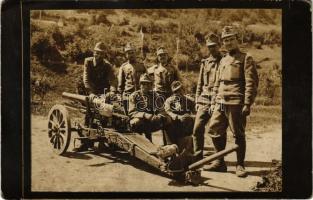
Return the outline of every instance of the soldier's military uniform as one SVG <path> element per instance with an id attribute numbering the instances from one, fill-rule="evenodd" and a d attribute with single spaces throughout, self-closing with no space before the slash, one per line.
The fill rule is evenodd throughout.
<path id="1" fill-rule="evenodd" d="M 110 86 L 114 85 L 116 84 L 116 80 L 113 67 L 110 63 L 110 62 L 105 59 L 101 59 L 98 63 L 94 57 L 89 57 L 85 59 L 83 69 L 83 83 L 87 94 L 91 93 L 96 94 L 103 94 L 105 93 L 105 89 L 109 90 Z M 99 42 L 100 43 L 97 43 L 94 50 L 97 51 L 104 51 L 103 43 Z"/>
<path id="2" fill-rule="evenodd" d="M 95 44 L 94 53 L 94 57 L 89 57 L 85 59 L 83 67 L 83 75 L 79 79 L 77 85 L 77 90 L 78 94 L 87 95 L 93 94 L 94 95 L 100 95 L 104 94 L 108 92 L 109 88 L 116 85 L 116 78 L 114 69 L 112 65 L 107 60 L 102 58 L 97 61 L 95 53 L 99 52 L 103 53 L 105 48 L 103 42 L 99 42 Z M 74 151 L 83 151 L 88 149 L 88 148 L 93 146 L 93 142 L 89 141 L 83 141 L 79 148 L 74 148 Z M 86 113 L 85 118 L 85 125 L 88 126 L 90 125 L 90 121 L 91 119 L 89 113 Z"/>
<path id="3" fill-rule="evenodd" d="M 146 73 L 146 69 L 143 64 L 137 62 L 133 63 L 130 62 L 130 61 L 126 61 L 128 62 L 123 63 L 119 70 L 118 77 L 118 88 L 117 88 L 119 93 L 122 94 L 125 109 L 128 110 L 127 106 L 128 102 L 128 97 L 134 92 L 138 90 L 140 86 L 139 83 L 140 76 L 145 73 Z M 125 48 L 125 53 L 128 51 L 134 51 L 134 48 L 129 44 L 127 44 Z"/>
<path id="4" fill-rule="evenodd" d="M 202 60 L 201 65 L 197 86 L 196 92 L 196 96 L 197 112 L 193 132 L 193 142 L 195 155 L 201 160 L 203 156 L 204 140 L 204 135 L 205 127 L 211 117 L 211 113 L 210 109 L 212 96 L 213 92 L 214 83 L 216 79 L 216 73 L 218 69 L 220 58 L 221 60 L 221 54 L 214 55 L 216 56 L 211 55 L 207 58 Z M 213 46 L 218 45 L 218 36 L 212 33 L 207 40 L 207 46 Z"/>
<path id="5" fill-rule="evenodd" d="M 244 168 L 244 162 L 246 147 L 245 135 L 246 115 L 243 111 L 244 106 L 249 107 L 253 104 L 257 93 L 258 81 L 258 76 L 255 64 L 251 56 L 242 52 L 237 48 L 235 48 L 227 53 L 221 60 L 217 75 L 217 80 L 214 86 L 214 92 L 215 94 L 212 100 L 215 106 L 209 125 L 209 133 L 212 139 L 214 145 L 217 151 L 220 151 L 224 149 L 226 144 L 226 128 L 229 126 L 235 138 L 235 142 L 239 147 L 237 151 L 237 170 L 236 172 L 239 177 L 245 175 Z M 237 34 L 232 28 L 225 28 L 222 34 L 222 38 L 230 37 Z M 238 165 L 243 170 L 238 173 Z M 218 163 L 225 163 L 221 158 Z"/>
<path id="6" fill-rule="evenodd" d="M 177 69 L 169 63 L 165 66 L 162 66 L 159 62 L 158 64 L 153 66 L 148 69 L 148 73 L 151 78 L 152 76 L 152 78 L 154 82 L 154 90 L 160 95 L 164 97 L 164 102 L 171 94 L 171 85 L 173 81 L 177 81 L 180 79 L 179 74 Z M 161 54 L 167 54 L 167 52 L 163 47 L 159 47 L 157 51 L 157 57 Z"/>
<path id="7" fill-rule="evenodd" d="M 171 123 L 167 127 L 167 132 L 169 139 L 168 143 L 172 143 L 177 144 L 180 150 L 185 148 L 189 148 L 192 153 L 192 140 L 191 136 L 194 124 L 194 118 L 193 114 L 195 106 L 193 102 L 180 92 L 176 92 L 182 87 L 181 83 L 178 81 L 174 81 L 171 86 L 173 94 L 165 101 L 164 106 L 166 113 L 172 118 Z M 188 147 L 185 146 L 188 145 Z"/>
<path id="8" fill-rule="evenodd" d="M 131 130 L 140 133 L 144 133 L 151 142 L 151 133 L 161 129 L 163 129 L 164 125 L 167 124 L 170 119 L 164 110 L 161 99 L 159 98 L 158 94 L 151 90 L 145 93 L 140 90 L 133 92 L 129 97 L 129 111 L 128 111 L 130 119 L 130 124 Z M 145 82 L 152 83 L 152 82 L 147 74 L 143 74 L 140 79 L 140 83 Z"/>

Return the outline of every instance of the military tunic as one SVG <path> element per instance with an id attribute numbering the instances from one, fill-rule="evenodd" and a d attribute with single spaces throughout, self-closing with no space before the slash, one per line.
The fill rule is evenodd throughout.
<path id="1" fill-rule="evenodd" d="M 104 94 L 105 87 L 107 90 L 111 86 L 116 84 L 116 81 L 113 67 L 108 61 L 104 59 L 101 62 L 97 63 L 96 62 L 93 56 L 88 58 L 86 58 L 84 63 L 83 70 L 83 82 L 86 89 L 90 92 L 96 94 Z"/>
<path id="2" fill-rule="evenodd" d="M 216 80 L 216 73 L 218 69 L 221 56 L 220 54 L 214 58 L 211 54 L 208 58 L 202 60 L 198 81 L 197 85 L 196 96 L 196 102 L 198 106 L 193 132 L 193 137 L 194 151 L 199 157 L 201 159 L 203 155 L 204 141 L 204 137 L 205 127 L 209 120 L 211 116 L 210 110 L 211 101 L 213 93 L 214 84 Z"/>
<path id="3" fill-rule="evenodd" d="M 160 130 L 168 119 L 168 117 L 164 110 L 162 103 L 159 97 L 156 93 L 151 91 L 144 95 L 140 90 L 133 92 L 129 97 L 129 108 L 128 112 L 130 117 L 130 124 L 133 131 L 141 133 L 150 134 L 155 131 Z M 151 119 L 155 116 L 159 117 L 159 120 L 155 121 Z"/>
<path id="4" fill-rule="evenodd" d="M 245 134 L 246 117 L 242 113 L 243 106 L 245 105 L 250 107 L 253 103 L 257 94 L 258 80 L 258 76 L 255 64 L 251 56 L 241 52 L 238 48 L 226 54 L 222 59 L 221 59 L 216 81 L 214 87 L 214 95 L 213 100 L 216 105 L 209 124 L 209 134 L 215 138 L 220 137 L 225 135 L 227 127 L 230 126 L 230 128 L 236 138 L 244 138 Z"/>
<path id="5" fill-rule="evenodd" d="M 160 64 L 152 66 L 148 69 L 148 73 L 152 78 L 154 81 L 154 90 L 161 95 L 164 95 L 166 99 L 167 98 L 170 96 L 171 92 L 171 85 L 173 81 L 177 81 L 181 78 L 179 78 L 179 74 L 177 69 L 171 65 L 168 65 L 165 67 Z"/>
<path id="6" fill-rule="evenodd" d="M 120 67 L 118 75 L 118 92 L 125 95 L 129 95 L 135 91 L 139 90 L 140 86 L 139 83 L 139 79 L 142 74 L 146 73 L 146 69 L 143 64 L 137 63 L 134 64 L 129 62 L 126 62 Z"/>

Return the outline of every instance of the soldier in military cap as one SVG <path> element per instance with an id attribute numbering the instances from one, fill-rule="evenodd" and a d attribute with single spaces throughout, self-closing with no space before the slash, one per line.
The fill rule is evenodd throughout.
<path id="1" fill-rule="evenodd" d="M 154 90 L 164 99 L 164 103 L 165 101 L 171 94 L 171 84 L 173 81 L 177 81 L 180 79 L 178 70 L 172 65 L 169 61 L 168 53 L 164 47 L 159 47 L 156 52 L 157 56 L 157 64 L 153 66 L 148 69 L 148 73 L 152 78 L 154 81 Z"/>
<path id="2" fill-rule="evenodd" d="M 116 86 L 116 80 L 113 66 L 104 57 L 105 46 L 101 41 L 95 44 L 94 50 L 93 57 L 89 57 L 85 59 L 83 69 L 83 74 L 77 86 L 77 93 L 84 95 L 101 95 L 107 93 L 110 87 Z M 88 148 L 93 146 L 93 142 L 83 141 L 82 140 L 82 144 L 78 147 L 73 149 L 76 151 L 83 151 L 88 150 Z M 90 117 L 88 113 L 86 113 L 85 118 L 85 125 L 89 124 Z"/>
<path id="3" fill-rule="evenodd" d="M 206 44 L 208 48 L 210 54 L 208 58 L 202 60 L 198 80 L 196 92 L 196 108 L 197 110 L 193 132 L 193 140 L 194 150 L 195 156 L 199 159 L 203 159 L 204 137 L 204 133 L 206 124 L 208 123 L 212 113 L 210 109 L 212 96 L 212 91 L 216 77 L 216 72 L 218 68 L 221 57 L 219 50 L 220 47 L 219 38 L 216 34 L 210 34 L 207 39 Z"/>
<path id="4" fill-rule="evenodd" d="M 136 57 L 136 53 L 135 49 L 132 45 L 131 43 L 127 43 L 124 50 L 127 60 L 127 62 L 123 63 L 119 70 L 118 77 L 118 91 L 123 97 L 124 106 L 126 113 L 128 109 L 128 99 L 129 95 L 135 91 L 139 90 L 140 85 L 139 84 L 139 80 L 141 75 L 145 73 L 146 73 L 146 69 L 142 63 L 137 62 Z"/>
<path id="5" fill-rule="evenodd" d="M 87 93 L 86 95 L 91 94 L 91 93 L 97 95 L 104 94 L 106 88 L 108 91 L 111 85 L 116 85 L 116 79 L 114 73 L 114 69 L 110 62 L 105 59 L 104 56 L 105 47 L 103 43 L 101 42 L 97 42 L 94 49 L 94 53 L 93 57 L 90 57 L 86 58 L 84 63 L 83 70 L 83 83 Z"/>
<path id="6" fill-rule="evenodd" d="M 226 144 L 226 129 L 229 126 L 235 138 L 235 142 L 239 147 L 237 151 L 237 160 L 236 173 L 238 177 L 245 177 L 247 174 L 244 167 L 244 163 L 246 148 L 245 132 L 246 118 L 250 113 L 250 108 L 254 101 L 257 93 L 258 81 L 258 76 L 255 63 L 250 55 L 242 52 L 239 49 L 237 34 L 236 30 L 232 27 L 226 26 L 222 32 L 222 40 L 226 50 L 227 50 L 227 54 L 222 57 L 217 74 L 217 79 L 214 85 L 214 96 L 213 94 L 211 109 L 214 109 L 209 125 L 209 133 L 212 139 L 216 151 L 220 151 L 224 149 Z M 219 159 L 210 166 L 212 171 L 226 171 L 227 169 L 223 159 Z"/>
<path id="7" fill-rule="evenodd" d="M 158 96 L 152 89 L 152 82 L 150 78 L 147 74 L 143 74 L 140 78 L 140 90 L 136 91 L 130 95 L 129 100 L 129 106 L 130 126 L 133 131 L 140 133 L 144 133 L 149 140 L 152 141 L 151 133 L 158 130 L 163 129 L 166 124 L 168 124 L 170 119 L 164 110 L 161 100 Z"/>
<path id="8" fill-rule="evenodd" d="M 167 128 L 167 132 L 169 139 L 168 143 L 172 143 L 177 144 L 180 150 L 184 149 L 189 148 L 188 152 L 192 152 L 192 137 L 191 137 L 194 124 L 194 118 L 193 114 L 195 110 L 195 106 L 193 101 L 188 98 L 184 95 L 184 91 L 182 85 L 180 81 L 174 81 L 171 85 L 171 89 L 173 93 L 165 102 L 164 105 L 165 110 L 172 120 L 171 123 Z"/>

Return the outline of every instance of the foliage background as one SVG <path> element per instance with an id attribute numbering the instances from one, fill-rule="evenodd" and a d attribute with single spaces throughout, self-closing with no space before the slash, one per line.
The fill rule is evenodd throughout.
<path id="1" fill-rule="evenodd" d="M 222 28 L 226 25 L 235 25 L 240 32 L 241 48 L 244 52 L 250 52 L 258 64 L 258 72 L 260 77 L 259 94 L 256 100 L 256 105 L 281 105 L 281 72 L 282 68 L 281 47 L 281 10 L 269 9 L 153 9 L 146 10 L 138 9 L 124 9 L 116 10 L 106 9 L 104 10 L 39 10 L 31 11 L 30 35 L 31 39 L 31 82 L 32 96 L 33 112 L 45 113 L 54 103 L 59 102 L 63 91 L 75 92 L 76 81 L 82 73 L 82 64 L 85 57 L 92 56 L 92 50 L 96 42 L 101 41 L 105 43 L 107 48 L 106 56 L 116 69 L 124 62 L 123 47 L 127 42 L 132 42 L 138 49 L 138 58 L 142 58 L 142 49 L 147 55 L 145 62 L 147 67 L 152 66 L 155 60 L 156 47 L 163 46 L 167 48 L 174 64 L 181 71 L 183 82 L 189 94 L 194 94 L 198 75 L 200 61 L 208 55 L 205 40 L 207 34 L 212 32 L 220 35 Z M 142 43 L 140 31 L 145 35 Z M 178 51 L 177 50 L 177 40 L 179 40 Z M 45 106 L 36 106 L 40 104 Z"/>

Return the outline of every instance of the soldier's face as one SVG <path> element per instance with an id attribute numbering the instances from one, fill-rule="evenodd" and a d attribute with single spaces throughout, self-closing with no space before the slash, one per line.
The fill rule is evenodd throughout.
<path id="1" fill-rule="evenodd" d="M 101 60 L 99 59 L 103 58 L 103 52 L 98 51 L 94 51 L 94 56 L 96 60 Z"/>
<path id="2" fill-rule="evenodd" d="M 126 54 L 127 59 L 131 61 L 135 61 L 136 59 L 135 51 L 131 50 L 132 51 L 127 51 Z"/>
<path id="3" fill-rule="evenodd" d="M 144 93 L 145 93 L 151 90 L 152 88 L 152 83 L 146 82 L 142 82 L 140 86 L 141 87 L 141 91 Z"/>
<path id="4" fill-rule="evenodd" d="M 227 37 L 223 39 L 223 43 L 226 49 L 227 50 L 229 51 L 237 48 L 238 46 L 238 41 L 235 35 L 232 36 L 228 37 Z"/>
<path id="5" fill-rule="evenodd" d="M 214 56 L 215 55 L 217 55 L 219 51 L 219 46 L 217 45 L 211 45 L 213 46 L 208 46 L 209 53 Z"/>
<path id="6" fill-rule="evenodd" d="M 162 64 L 166 64 L 168 60 L 168 55 L 165 53 L 161 54 L 159 54 L 158 57 L 158 61 Z"/>

